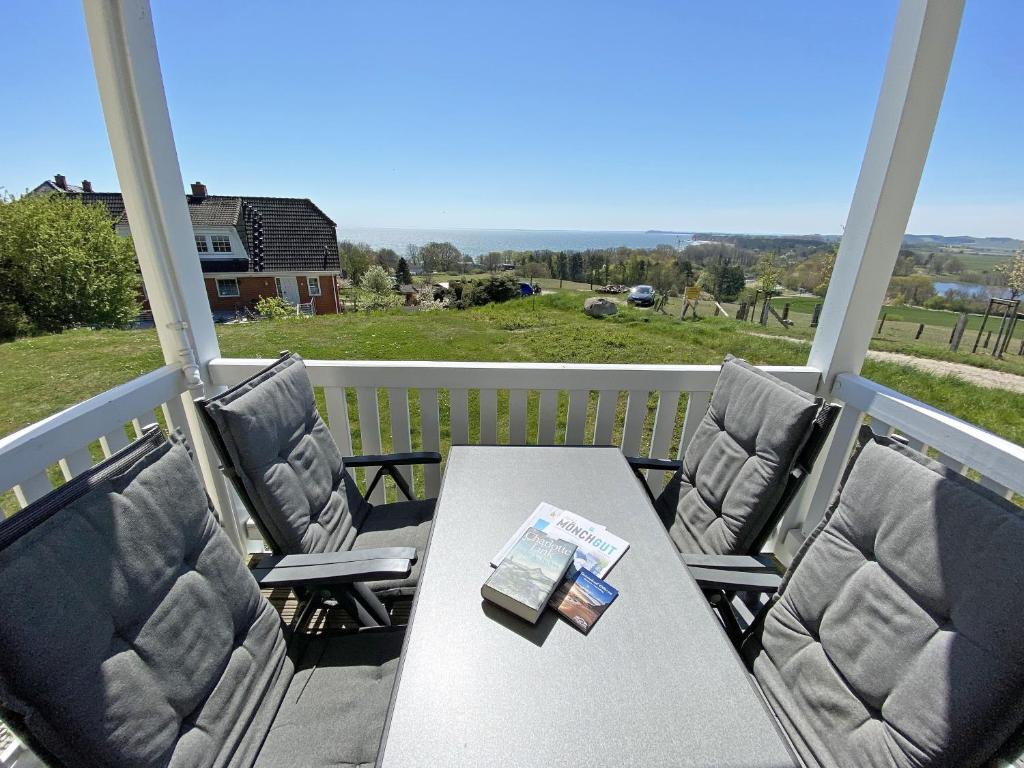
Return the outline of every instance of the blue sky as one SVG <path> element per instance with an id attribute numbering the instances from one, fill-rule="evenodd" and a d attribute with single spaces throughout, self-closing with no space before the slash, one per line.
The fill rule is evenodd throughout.
<path id="1" fill-rule="evenodd" d="M 722 2 L 312 3 L 153 0 L 156 32 L 184 181 L 204 180 L 213 192 L 311 197 L 343 226 L 718 230 L 756 232 L 839 232 L 845 218 L 873 114 L 897 6 L 896 0 L 857 2 Z M 1024 236 L 1024 76 L 1020 31 L 1024 26 L 1024 4 L 1016 0 L 969 0 L 959 45 L 910 231 L 924 233 Z M 0 186 L 15 194 L 58 172 L 105 190 L 118 188 L 104 126 L 80 6 L 70 0 L 9 0 L 0 7 L 0 50 L 5 51 L 6 76 L 0 82 Z"/>

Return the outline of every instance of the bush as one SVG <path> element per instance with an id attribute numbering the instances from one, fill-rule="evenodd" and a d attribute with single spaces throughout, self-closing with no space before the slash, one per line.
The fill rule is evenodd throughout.
<path id="1" fill-rule="evenodd" d="M 476 284 L 476 292 L 486 300 L 478 302 L 484 304 L 493 302 L 499 303 L 516 298 L 520 295 L 518 281 L 513 275 L 504 275 L 492 275 L 477 283 Z"/>
<path id="2" fill-rule="evenodd" d="M 450 296 L 451 306 L 460 309 L 464 309 L 474 306 L 482 306 L 492 303 L 500 303 L 518 297 L 520 293 L 517 279 L 511 275 L 492 275 L 480 281 L 452 281 L 447 296 Z M 435 299 L 447 297 L 445 293 L 439 293 L 435 291 Z"/>
<path id="3" fill-rule="evenodd" d="M 394 286 L 392 279 L 386 270 L 381 265 L 373 265 L 367 269 L 360 282 L 360 286 L 365 290 L 374 294 L 385 294 L 393 292 Z"/>
<path id="4" fill-rule="evenodd" d="M 370 311 L 391 309 L 399 307 L 403 302 L 402 296 L 394 292 L 382 293 L 376 293 L 365 290 L 362 290 L 359 302 L 363 309 Z"/>
<path id="5" fill-rule="evenodd" d="M 130 323 L 139 313 L 139 277 L 132 241 L 115 233 L 109 213 L 101 204 L 85 205 L 76 198 L 57 194 L 48 196 L 24 196 L 18 199 L 0 197 L 0 303 L 12 303 L 18 307 L 31 324 L 44 331 L 58 331 L 77 325 L 119 326 Z M 13 311 L 9 307 L 6 311 L 8 331 Z"/>
<path id="6" fill-rule="evenodd" d="M 19 336 L 28 335 L 35 331 L 31 322 L 22 310 L 15 302 L 7 302 L 0 302 L 0 341 L 10 341 Z"/>
<path id="7" fill-rule="evenodd" d="M 256 309 L 260 316 L 269 320 L 276 320 L 296 315 L 295 308 L 282 298 L 277 296 L 265 297 L 261 296 L 256 304 Z"/>

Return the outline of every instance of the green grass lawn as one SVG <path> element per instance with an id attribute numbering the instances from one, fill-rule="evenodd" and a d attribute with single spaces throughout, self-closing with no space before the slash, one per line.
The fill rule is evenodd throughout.
<path id="1" fill-rule="evenodd" d="M 600 321 L 583 316 L 581 293 L 567 291 L 462 311 L 360 313 L 217 327 L 224 356 L 271 358 L 285 348 L 312 359 L 336 359 L 614 363 L 714 364 L 730 352 L 758 364 L 804 364 L 807 348 L 762 335 L 764 328 L 719 317 L 682 322 L 674 317 L 623 306 L 618 315 Z M 161 365 L 162 361 L 155 331 L 80 330 L 0 344 L 0 433 L 4 435 Z M 1020 443 L 1024 441 L 1024 395 L 985 389 L 948 377 L 938 377 L 904 366 L 868 360 L 864 375 Z M 390 448 L 386 392 L 380 392 L 384 449 Z M 355 398 L 349 393 L 350 417 L 355 428 L 355 447 L 360 446 Z M 566 397 L 559 401 L 559 430 L 564 431 Z M 418 399 L 409 399 L 413 425 L 418 423 Z M 527 402 L 534 424 L 538 398 L 534 392 Z M 471 425 L 479 410 L 474 392 L 470 401 Z M 507 411 L 507 393 L 499 394 L 499 415 Z M 440 404 L 444 425 L 448 405 L 444 392 Z M 4 511 L 11 511 L 12 500 L 3 499 Z M 651 423 L 647 424 L 644 441 L 650 440 Z M 445 427 L 442 448 L 449 442 Z"/>

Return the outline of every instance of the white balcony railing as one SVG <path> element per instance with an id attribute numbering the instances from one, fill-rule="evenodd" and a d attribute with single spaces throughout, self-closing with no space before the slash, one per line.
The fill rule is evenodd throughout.
<path id="1" fill-rule="evenodd" d="M 186 381 L 179 366 L 167 365 L 66 409 L 0 440 L 0 492 L 13 491 L 19 506 L 23 507 L 53 489 L 55 483 L 70 479 L 140 436 L 142 427 L 157 421 L 156 409 L 162 410 L 164 423 L 172 428 L 181 427 L 187 431 L 184 406 L 179 395 L 187 391 Z"/>
<path id="2" fill-rule="evenodd" d="M 1006 498 L 1013 498 L 1015 494 L 1024 494 L 1024 448 L 924 403 L 865 378 L 843 373 L 837 379 L 834 393 L 836 397 L 870 417 L 872 430 L 882 435 L 897 432 L 907 438 L 910 447 L 922 452 L 928 452 L 940 462 L 956 471 L 974 477 L 984 486 Z"/>
<path id="3" fill-rule="evenodd" d="M 719 373 L 719 366 L 578 365 L 574 364 L 329 361 L 306 361 L 333 436 L 344 454 L 371 454 L 385 451 L 442 450 L 449 444 L 616 444 L 627 454 L 669 458 L 682 455 L 708 403 Z M 188 430 L 181 394 L 186 391 L 184 376 L 176 366 L 166 366 L 70 408 L 0 440 L 0 491 L 12 490 L 22 507 L 137 437 L 143 425 L 163 417 L 164 424 Z M 957 418 L 859 376 L 843 374 L 837 378 L 835 396 L 845 404 L 844 423 L 854 425 L 868 415 L 876 432 L 900 431 L 918 450 L 928 450 L 946 465 L 971 476 L 1001 495 L 1024 494 L 1024 449 Z M 236 383 L 268 364 L 264 359 L 216 359 L 209 365 L 212 384 L 223 387 Z M 804 520 L 787 517 L 777 551 L 785 560 L 815 521 L 816 509 Z M 816 387 L 820 376 L 814 368 L 765 366 L 766 370 L 809 392 Z M 421 491 L 432 497 L 440 488 L 441 468 L 428 465 L 415 479 Z M 821 461 L 844 464 L 846 455 L 837 447 Z M 664 481 L 663 473 L 653 473 L 649 479 L 655 489 Z M 374 501 L 383 501 L 385 489 L 378 489 Z"/>
<path id="4" fill-rule="evenodd" d="M 607 365 L 528 363 L 306 361 L 313 385 L 323 388 L 328 424 L 343 453 L 351 454 L 357 436 L 360 453 L 371 454 L 387 449 L 398 452 L 418 449 L 436 451 L 442 449 L 442 434 L 453 444 L 617 444 L 627 454 L 667 458 L 681 455 L 708 403 L 721 367 L 714 365 Z M 209 364 L 213 385 L 233 385 L 267 365 L 264 359 L 218 359 Z M 807 391 L 814 391 L 820 376 L 813 368 L 769 366 L 765 369 Z M 440 487 L 440 470 L 436 465 L 425 468 L 424 489 L 428 496 L 436 495 Z M 662 481 L 661 472 L 650 478 L 655 488 Z M 355 420 L 351 419 L 347 402 L 354 402 Z M 375 490 L 375 501 L 383 500 L 383 489 Z M 378 395 L 386 392 L 386 406 Z M 390 432 L 382 436 L 382 424 Z"/>

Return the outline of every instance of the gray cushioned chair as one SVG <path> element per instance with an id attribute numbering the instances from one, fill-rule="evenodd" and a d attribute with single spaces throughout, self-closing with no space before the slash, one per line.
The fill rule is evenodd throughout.
<path id="1" fill-rule="evenodd" d="M 155 427 L 139 441 L 0 524 L 0 715 L 48 764 L 62 766 L 120 766 L 139 768 L 174 766 L 328 766 L 373 764 L 376 755 L 403 640 L 402 631 L 383 628 L 320 638 L 291 632 L 282 623 L 215 519 L 189 453 L 181 442 L 166 441 Z"/>
<path id="2" fill-rule="evenodd" d="M 858 453 L 830 510 L 802 547 L 767 608 L 754 623 L 740 646 L 758 684 L 804 761 L 811 766 L 973 766 L 985 764 L 1024 723 L 1024 644 L 1020 639 L 1024 600 L 1024 519 L 1021 508 L 893 439 L 875 436 L 864 427 Z M 705 588 L 728 577 L 728 572 L 691 568 Z M 744 574 L 734 573 L 734 588 Z"/>
<path id="3" fill-rule="evenodd" d="M 421 554 L 408 578 L 375 582 L 367 585 L 381 598 L 413 595 L 429 536 L 436 499 L 415 500 L 397 466 L 440 462 L 440 454 L 427 452 L 381 456 L 342 457 L 315 404 L 313 388 L 301 357 L 286 353 L 271 365 L 220 395 L 198 402 L 210 435 L 221 456 L 224 469 L 275 554 L 323 553 L 382 547 L 413 547 Z M 349 469 L 370 466 L 380 467 L 367 492 L 367 496 L 386 472 L 407 497 L 406 501 L 373 506 L 361 495 Z"/>
<path id="4" fill-rule="evenodd" d="M 728 555 L 758 553 L 813 465 L 822 444 L 839 410 L 738 358 L 730 356 L 725 360 L 707 412 L 699 423 L 681 461 L 634 458 L 628 460 L 643 482 L 643 469 L 661 469 L 675 472 L 661 493 L 655 498 L 644 482 L 655 507 L 680 553 Z"/>

